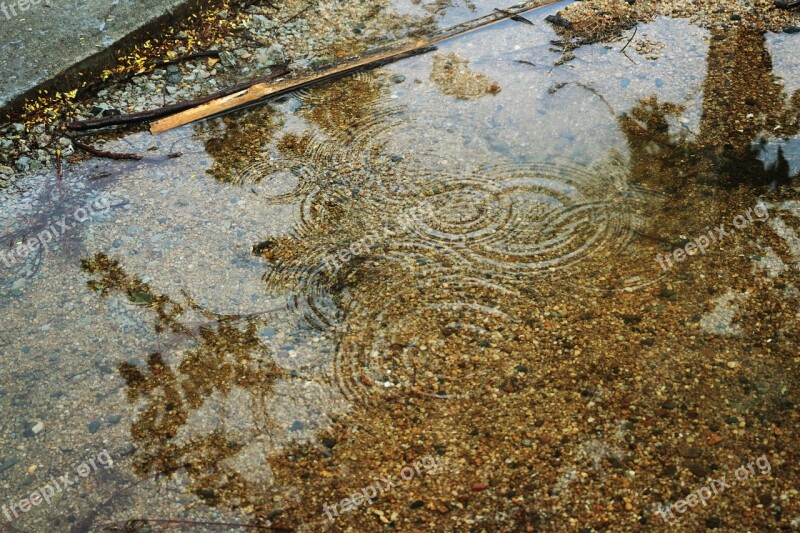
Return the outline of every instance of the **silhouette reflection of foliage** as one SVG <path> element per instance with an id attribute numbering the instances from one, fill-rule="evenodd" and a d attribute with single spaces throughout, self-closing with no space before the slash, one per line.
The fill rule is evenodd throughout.
<path id="1" fill-rule="evenodd" d="M 155 311 L 157 319 L 155 330 L 160 333 L 167 329 L 177 333 L 185 333 L 187 328 L 176 320 L 185 312 L 183 307 L 166 296 L 162 295 L 154 295 L 148 284 L 136 279 L 129 277 L 119 265 L 119 261 L 110 259 L 107 255 L 100 253 L 91 259 L 82 260 L 82 269 L 89 274 L 101 274 L 101 280 L 88 281 L 88 286 L 99 293 L 103 297 L 107 296 L 112 289 L 124 293 L 132 303 L 149 307 Z"/>
<path id="2" fill-rule="evenodd" d="M 779 149 L 775 163 L 766 166 L 760 158 L 768 137 L 790 138 L 800 132 L 800 91 L 787 95 L 782 84 L 775 82 L 771 57 L 763 34 L 740 29 L 722 39 L 712 39 L 708 57 L 708 72 L 703 85 L 704 101 L 699 133 L 695 139 L 671 134 L 668 117 L 681 115 L 685 109 L 673 103 L 661 103 L 653 96 L 640 100 L 632 110 L 620 118 L 619 122 L 632 151 L 633 181 L 639 183 L 651 182 L 659 177 L 665 178 L 661 186 L 678 191 L 689 179 L 728 187 L 740 184 L 759 187 L 775 184 L 779 187 L 790 184 L 798 176 L 792 176 L 783 151 Z"/>
<path id="3" fill-rule="evenodd" d="M 162 353 L 152 353 L 148 358 L 146 371 L 128 362 L 119 364 L 119 370 L 127 385 L 128 401 L 146 400 L 150 403 L 131 426 L 131 436 L 140 447 L 134 460 L 136 473 L 143 476 L 185 468 L 191 479 L 191 489 L 205 500 L 216 501 L 222 494 L 240 491 L 247 482 L 236 472 L 220 468 L 219 462 L 236 456 L 243 446 L 233 441 L 221 428 L 206 435 L 183 437 L 177 442 L 180 430 L 186 425 L 192 411 L 200 408 L 217 393 L 225 398 L 237 387 L 253 391 L 259 396 L 269 396 L 276 379 L 287 376 L 271 359 L 265 360 L 265 349 L 259 340 L 258 329 L 263 317 L 259 315 L 218 315 L 202 308 L 187 296 L 187 306 L 183 307 L 165 295 L 156 295 L 146 283 L 131 277 L 124 271 L 119 262 L 101 253 L 83 263 L 85 272 L 101 276 L 100 280 L 89 281 L 88 285 L 105 296 L 114 291 L 125 293 L 132 302 L 147 301 L 157 314 L 156 331 L 162 331 L 166 328 L 190 338 L 196 344 L 184 353 L 176 368 L 167 363 Z M 191 309 L 210 321 L 194 327 L 177 320 Z"/>
<path id="4" fill-rule="evenodd" d="M 225 183 L 237 181 L 237 177 L 252 164 L 253 159 L 269 141 L 277 129 L 275 118 L 276 112 L 271 106 L 262 106 L 251 110 L 227 115 L 216 121 L 209 121 L 200 125 L 197 135 L 205 139 L 205 149 L 213 158 L 213 165 L 209 173 L 218 180 Z"/>

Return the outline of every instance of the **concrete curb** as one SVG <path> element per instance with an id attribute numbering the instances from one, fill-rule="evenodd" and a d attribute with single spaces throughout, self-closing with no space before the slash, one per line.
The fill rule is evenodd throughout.
<path id="1" fill-rule="evenodd" d="M 14 116 L 26 99 L 36 95 L 41 90 L 70 90 L 76 88 L 75 80 L 98 78 L 102 71 L 114 65 L 121 54 L 129 53 L 135 45 L 148 39 L 160 37 L 161 29 L 185 19 L 189 14 L 212 3 L 212 0 L 160 0 L 156 6 L 148 0 L 63 0 L 64 4 L 58 10 L 57 0 L 49 0 L 47 7 L 39 0 L 24 13 L 19 11 L 18 4 L 29 4 L 34 0 L 0 0 L 0 73 L 0 116 Z M 16 6 L 17 17 L 9 19 L 11 3 Z M 85 74 L 79 79 L 78 72 Z"/>

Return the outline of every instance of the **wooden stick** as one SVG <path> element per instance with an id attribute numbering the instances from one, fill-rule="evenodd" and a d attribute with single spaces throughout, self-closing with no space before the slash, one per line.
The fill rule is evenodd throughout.
<path id="1" fill-rule="evenodd" d="M 268 97 L 276 97 L 305 87 L 309 85 L 343 76 L 362 69 L 373 68 L 413 55 L 429 51 L 431 47 L 421 48 L 415 45 L 409 45 L 401 50 L 395 50 L 389 56 L 387 52 L 369 55 L 353 62 L 348 62 L 340 66 L 324 70 L 318 73 L 309 76 L 285 78 L 273 84 L 259 83 L 248 88 L 232 94 L 153 122 L 150 128 L 151 134 L 159 133 L 204 118 L 237 108 Z"/>
<path id="2" fill-rule="evenodd" d="M 240 91 L 252 85 L 259 83 L 265 83 L 288 74 L 288 69 L 281 66 L 267 76 L 223 90 L 201 98 L 177 103 L 151 110 L 122 115 L 111 116 L 72 122 L 66 127 L 73 131 L 85 131 L 120 125 L 136 124 L 161 118 L 220 98 Z"/>
<path id="3" fill-rule="evenodd" d="M 517 17 L 523 13 L 554 3 L 560 0 L 532 0 L 437 32 L 412 43 L 381 50 L 361 57 L 340 62 L 318 71 L 293 75 L 273 83 L 258 83 L 246 89 L 155 121 L 151 124 L 150 131 L 154 134 L 162 132 L 205 118 L 238 108 L 250 103 L 272 97 L 276 97 L 310 85 L 338 78 L 357 71 L 374 68 L 434 49 L 434 45 L 457 36 L 462 35 L 507 19 Z"/>

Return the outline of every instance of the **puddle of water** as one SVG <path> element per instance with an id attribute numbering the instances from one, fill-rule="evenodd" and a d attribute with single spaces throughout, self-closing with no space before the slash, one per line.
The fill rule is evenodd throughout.
<path id="1" fill-rule="evenodd" d="M 562 528 L 561 509 L 574 509 L 569 527 L 661 523 L 654 505 L 683 497 L 678 484 L 701 485 L 703 476 L 678 480 L 676 472 L 708 472 L 766 454 L 776 463 L 794 449 L 798 324 L 797 94 L 792 84 L 773 84 L 773 71 L 794 80 L 797 72 L 775 37 L 732 32 L 722 40 L 683 21 L 660 19 L 639 29 L 645 43 L 624 56 L 619 43 L 583 47 L 561 66 L 552 31 L 538 20 L 555 9 L 537 13 L 534 27 L 512 21 L 446 44 L 436 52 L 292 95 L 272 104 L 160 135 L 132 134 L 107 149 L 148 154 L 143 162 L 91 162 L 68 168 L 66 183 L 32 179 L 25 194 L 4 199 L 5 242 L 31 241 L 66 215 L 74 223 L 37 250 L 3 267 L 0 282 L 4 433 L 0 441 L 0 478 L 11 502 L 104 447 L 116 464 L 83 481 L 57 504 L 21 515 L 20 528 L 48 525 L 77 531 L 139 518 L 282 525 L 302 531 L 393 526 L 399 530 Z M 341 499 L 430 455 L 439 465 L 351 512 Z M 776 495 L 792 487 L 796 473 L 787 461 L 780 476 L 751 479 L 747 490 Z M 631 508 L 612 518 L 583 504 L 592 501 L 625 501 Z M 443 23 L 494 7 L 482 2 L 447 10 Z M 714 508 L 681 519 L 690 529 L 718 515 Z M 753 523 L 773 528 L 779 518 L 754 510 Z M 108 207 L 79 217 L 100 197 Z M 690 443 L 704 448 L 700 459 L 684 452 Z M 721 433 L 724 446 L 706 445 Z M 789 501 L 786 516 L 800 513 Z"/>

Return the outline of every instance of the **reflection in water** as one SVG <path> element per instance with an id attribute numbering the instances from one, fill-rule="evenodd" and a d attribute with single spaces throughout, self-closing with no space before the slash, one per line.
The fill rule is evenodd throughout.
<path id="1" fill-rule="evenodd" d="M 83 262 L 85 272 L 101 279 L 89 281 L 89 286 L 104 295 L 114 292 L 124 293 L 131 302 L 151 308 L 156 316 L 155 331 L 170 331 L 182 339 L 172 339 L 171 352 L 182 354 L 177 363 L 173 356 L 166 360 L 162 352 L 148 355 L 146 371 L 128 362 L 120 364 L 119 371 L 127 384 L 129 401 L 145 400 L 148 404 L 131 428 L 131 434 L 138 447 L 135 470 L 142 476 L 171 472 L 183 467 L 193 479 L 192 489 L 207 500 L 214 500 L 234 491 L 244 481 L 237 472 L 225 468 L 223 461 L 240 453 L 245 444 L 236 442 L 232 434 L 226 433 L 224 423 L 218 424 L 210 434 L 199 436 L 182 434 L 182 429 L 190 419 L 192 412 L 202 409 L 205 401 L 220 401 L 239 388 L 268 396 L 278 378 L 288 376 L 275 365 L 257 336 L 260 316 L 219 316 L 201 308 L 187 296 L 186 308 L 167 296 L 154 294 L 147 284 L 126 274 L 117 262 L 101 253 L 92 259 Z M 271 422 L 259 408 L 255 431 L 268 431 Z M 189 309 L 206 322 L 196 325 L 182 319 Z"/>
<path id="2" fill-rule="evenodd" d="M 315 531 L 329 526 L 321 504 L 341 499 L 377 476 L 436 452 L 445 474 L 422 478 L 365 509 L 340 516 L 334 528 L 469 529 L 460 511 L 467 508 L 485 530 L 555 529 L 566 520 L 598 529 L 657 524 L 655 504 L 682 497 L 686 481 L 677 468 L 702 478 L 724 462 L 730 448 L 708 448 L 703 455 L 672 450 L 686 432 L 705 442 L 723 414 L 740 416 L 787 445 L 797 392 L 786 388 L 797 375 L 784 367 L 795 355 L 798 340 L 796 242 L 791 240 L 797 207 L 785 202 L 792 179 L 784 162 L 766 170 L 757 158 L 760 135 L 797 135 L 798 93 L 788 99 L 773 81 L 763 37 L 742 31 L 711 44 L 700 135 L 694 140 L 670 132 L 670 118 L 684 112 L 680 105 L 646 97 L 617 121 L 628 142 L 629 161 L 615 150 L 587 168 L 530 154 L 500 154 L 479 136 L 463 130 L 445 114 L 431 116 L 388 103 L 389 84 L 381 74 L 358 76 L 299 94 L 297 115 L 280 127 L 275 111 L 263 110 L 227 119 L 223 135 L 212 128 L 198 134 L 207 140 L 216 179 L 252 191 L 268 203 L 295 202 L 296 226 L 254 246 L 267 268 L 264 278 L 269 293 L 286 295 L 287 305 L 270 313 L 244 316 L 216 315 L 187 297 L 182 305 L 126 273 L 118 262 L 101 254 L 83 263 L 93 290 L 118 293 L 156 313 L 155 330 L 166 335 L 169 348 L 150 355 L 145 364 L 121 364 L 130 400 L 147 404 L 131 431 L 139 475 L 185 470 L 192 491 L 209 503 L 240 510 L 249 523 L 289 525 Z M 666 276 L 653 258 L 751 206 L 762 196 L 774 207 L 772 222 Z M 305 336 L 333 338 L 334 351 L 316 360 L 288 361 L 263 342 L 262 332 L 289 322 Z M 280 394 L 288 404 L 294 395 L 323 398 L 308 408 L 314 428 L 299 420 L 280 426 L 274 416 Z M 732 310 L 737 335 L 711 335 L 703 329 L 718 306 L 748 303 Z M 745 433 L 725 433 L 734 450 L 761 450 Z M 216 414 L 221 405 L 244 404 L 232 425 Z M 598 510 L 592 484 L 611 505 Z"/>
<path id="3" fill-rule="evenodd" d="M 240 176 L 252 163 L 252 159 L 258 157 L 262 150 L 270 141 L 271 136 L 278 126 L 275 122 L 275 111 L 269 106 L 261 106 L 248 112 L 247 120 L 241 120 L 241 112 L 222 117 L 221 121 L 212 121 L 202 122 L 198 128 L 198 134 L 202 134 L 206 138 L 205 147 L 208 154 L 212 156 L 214 163 L 209 173 L 221 181 L 243 184 Z M 253 184 L 259 181 L 252 178 Z"/>
<path id="4" fill-rule="evenodd" d="M 772 71 L 772 60 L 766 45 L 765 34 L 743 29 L 732 32 L 720 32 L 712 34 L 708 60 L 708 71 L 704 87 L 704 105 L 700 136 L 704 145 L 711 148 L 713 155 L 723 160 L 719 163 L 721 174 L 730 176 L 733 183 L 742 182 L 754 185 L 768 185 L 773 178 L 780 186 L 789 182 L 788 169 L 776 168 L 759 180 L 759 173 L 763 173 L 763 166 L 756 158 L 760 150 L 752 144 L 759 144 L 765 136 L 791 137 L 800 132 L 800 89 L 792 95 L 786 95 L 782 84 L 776 80 Z"/>

